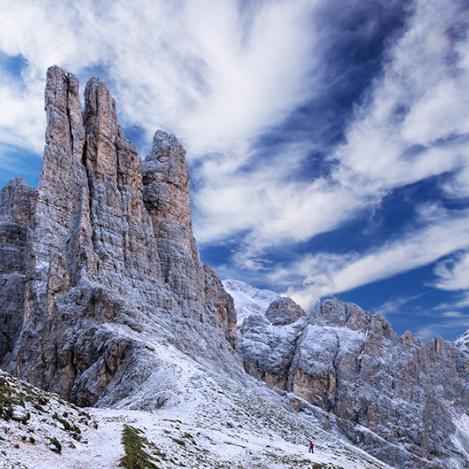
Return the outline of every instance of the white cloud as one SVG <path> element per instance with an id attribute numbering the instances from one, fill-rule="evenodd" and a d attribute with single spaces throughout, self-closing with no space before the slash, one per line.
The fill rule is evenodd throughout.
<path id="1" fill-rule="evenodd" d="M 370 194 L 366 193 L 358 194 L 345 180 L 339 185 L 321 177 L 311 182 L 299 180 L 292 177 L 297 169 L 297 164 L 305 153 L 305 146 L 293 144 L 277 150 L 259 170 L 248 172 L 233 172 L 229 165 L 218 161 L 206 163 L 200 171 L 206 184 L 195 196 L 196 206 L 201 209 L 197 221 L 198 240 L 209 242 L 232 234 L 237 231 L 250 230 L 244 242 L 249 251 L 257 252 L 263 248 L 289 242 L 306 240 L 316 234 L 336 228 L 338 224 L 356 215 L 358 208 L 368 206 Z"/>
<path id="2" fill-rule="evenodd" d="M 430 224 L 426 227 L 410 233 L 399 239 L 353 257 L 349 254 L 338 256 L 333 256 L 321 254 L 308 256 L 284 270 L 284 276 L 288 276 L 290 272 L 304 276 L 303 285 L 299 288 L 289 288 L 287 294 L 301 304 L 306 306 L 320 297 L 349 290 L 353 288 L 392 276 L 433 262 L 444 256 L 461 249 L 469 249 L 469 211 L 463 210 L 456 216 L 442 210 L 438 224 Z"/>
<path id="3" fill-rule="evenodd" d="M 37 98 L 41 99 L 46 67 L 56 63 L 83 77 L 87 74 L 87 67 L 104 66 L 112 79 L 119 107 L 128 121 L 143 126 L 150 136 L 159 125 L 175 132 L 184 140 L 193 155 L 211 151 L 242 150 L 248 142 L 266 128 L 278 123 L 293 109 L 308 97 L 307 84 L 315 60 L 304 60 L 311 55 L 314 41 L 310 18 L 315 2 L 310 1 L 263 3 L 245 10 L 236 2 L 211 2 L 207 1 L 173 2 L 140 0 L 133 2 L 49 2 L 5 2 L 0 23 L 0 49 L 11 55 L 22 54 L 30 64 L 24 77 L 28 95 L 4 103 L 7 109 L 16 105 L 24 106 L 32 93 L 36 99 L 29 104 L 41 112 L 42 104 L 37 107 Z M 10 115 L 11 130 L 18 133 L 19 116 Z M 36 117 L 38 128 L 43 128 L 43 120 Z M 2 88 L 11 90 L 2 83 Z"/>
<path id="4" fill-rule="evenodd" d="M 442 315 L 443 316 L 447 318 L 464 318 L 465 316 L 465 314 L 459 311 L 445 311 L 447 312 L 443 312 Z"/>
<path id="5" fill-rule="evenodd" d="M 5 75 L 0 74 L 0 101 L 1 105 L 0 120 L 0 143 L 4 149 L 8 146 L 22 147 L 37 152 L 42 152 L 44 144 L 45 120 L 43 98 L 43 85 L 36 81 L 32 82 L 30 87 L 24 87 L 17 81 Z M 0 157 L 5 153 L 2 150 Z"/>
<path id="6" fill-rule="evenodd" d="M 350 220 L 362 209 L 376 204 L 391 190 L 444 172 L 456 172 L 443 186 L 451 197 L 466 194 L 469 186 L 469 146 L 460 135 L 469 134 L 469 37 L 450 33 L 458 22 L 460 30 L 468 19 L 457 0 L 419 0 L 402 36 L 390 43 L 383 71 L 373 84 L 365 100 L 348 123 L 345 142 L 329 156 L 337 161 L 337 168 L 327 177 L 295 177 L 310 152 L 322 142 L 309 143 L 307 138 L 278 147 L 260 162 L 256 139 L 282 122 L 292 111 L 311 98 L 322 96 L 329 85 L 324 43 L 332 40 L 318 11 L 342 6 L 329 1 L 225 2 L 192 1 L 172 2 L 142 0 L 131 2 L 84 2 L 4 1 L 0 21 L 0 49 L 11 56 L 21 54 L 29 61 L 20 82 L 0 76 L 0 143 L 41 151 L 43 143 L 44 119 L 42 108 L 45 68 L 56 62 L 85 79 L 94 67 L 100 66 L 108 76 L 124 121 L 142 126 L 149 138 L 157 127 L 175 132 L 187 146 L 192 160 L 200 159 L 193 173 L 198 189 L 194 199 L 196 236 L 202 243 L 211 243 L 239 234 L 239 249 L 231 263 L 255 271 L 264 269 L 263 249 L 281 244 L 305 241 Z M 292 289 L 304 304 L 316 296 L 344 290 L 431 262 L 439 257 L 466 247 L 468 224 L 460 215 L 436 212 L 423 230 L 371 249 L 368 253 L 337 255 L 311 254 L 296 265 L 293 277 L 290 268 L 275 269 L 269 278 L 286 288 L 288 281 L 305 287 Z"/>
<path id="7" fill-rule="evenodd" d="M 454 177 L 442 184 L 442 186 L 446 193 L 452 198 L 456 199 L 469 198 L 469 165 L 467 165 L 460 169 L 454 176 Z"/>
<path id="8" fill-rule="evenodd" d="M 463 134 L 469 134 L 469 117 L 467 110 L 469 103 L 469 64 L 468 59 L 469 37 L 456 41 L 450 38 L 450 31 L 455 24 L 468 18 L 468 12 L 461 12 L 461 4 L 457 1 L 442 1 L 422 0 L 417 2 L 413 20 L 405 33 L 390 50 L 382 78 L 376 80 L 368 100 L 357 111 L 347 130 L 347 142 L 338 149 L 338 156 L 347 167 L 369 179 L 372 183 L 390 187 L 411 183 L 435 175 L 467 166 L 469 159 L 467 144 L 456 140 L 453 145 L 435 145 L 439 140 Z M 420 152 L 408 154 L 408 150 L 420 145 Z"/>
<path id="9" fill-rule="evenodd" d="M 416 11 L 405 33 L 389 49 L 383 73 L 374 83 L 368 97 L 350 121 L 346 134 L 346 141 L 331 156 L 339 161 L 338 167 L 329 178 L 320 178 L 310 182 L 285 182 L 285 176 L 275 174 L 275 168 L 267 167 L 251 175 L 239 174 L 231 168 L 225 173 L 219 173 L 219 180 L 209 185 L 196 201 L 203 215 L 198 226 L 199 238 L 208 242 L 226 236 L 236 230 L 249 230 L 249 235 L 245 238 L 246 251 L 258 257 L 263 248 L 277 244 L 306 240 L 318 234 L 335 228 L 357 214 L 360 209 L 377 203 L 393 189 L 444 173 L 455 172 L 455 176 L 445 182 L 448 195 L 460 195 L 468 174 L 469 150 L 466 139 L 457 137 L 469 133 L 469 93 L 468 38 L 461 37 L 457 41 L 449 35 L 455 23 L 465 21 L 458 1 L 443 2 L 424 0 L 417 3 Z M 272 166 L 276 166 L 278 162 L 285 175 L 290 175 L 287 165 L 273 155 Z"/>
<path id="10" fill-rule="evenodd" d="M 448 195 L 459 197 L 467 193 L 468 180 L 469 148 L 466 139 L 458 136 L 469 135 L 469 116 L 467 112 L 469 101 L 469 45 L 468 36 L 461 35 L 457 42 L 450 35 L 451 28 L 458 23 L 464 25 L 469 13 L 460 11 L 460 2 L 419 1 L 408 29 L 389 51 L 383 75 L 375 81 L 367 99 L 357 110 L 347 129 L 346 142 L 337 149 L 335 156 L 342 163 L 334 176 L 340 183 L 334 188 L 336 200 L 343 196 L 343 187 L 348 188 L 344 211 L 335 221 L 343 221 L 347 215 L 346 208 L 358 208 L 395 188 L 437 175 L 453 171 L 455 175 L 445 185 Z M 431 263 L 441 257 L 469 246 L 469 220 L 467 212 L 447 212 L 427 207 L 426 226 L 399 239 L 389 241 L 362 254 L 348 253 L 341 255 L 311 254 L 285 268 L 277 269 L 270 277 L 281 285 L 292 284 L 287 293 L 305 306 L 319 297 L 347 290 Z M 460 287 L 465 280 L 457 268 L 458 280 L 446 278 L 447 286 L 457 281 Z M 322 228 L 321 224 L 313 223 L 315 229 Z M 323 208 L 317 204 L 315 213 Z M 332 216 L 338 215 L 332 206 Z M 316 234 L 313 228 L 309 233 Z"/>
<path id="11" fill-rule="evenodd" d="M 469 290 L 469 250 L 458 255 L 457 255 L 450 259 L 441 262 L 435 267 L 434 272 L 438 279 L 434 282 L 434 286 L 440 289 L 447 290 Z"/>

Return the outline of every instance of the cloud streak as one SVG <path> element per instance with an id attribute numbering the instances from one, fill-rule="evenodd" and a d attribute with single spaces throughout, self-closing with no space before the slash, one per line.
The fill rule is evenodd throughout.
<path id="1" fill-rule="evenodd" d="M 12 57 L 22 54 L 27 64 L 17 77 L 0 74 L 0 165 L 8 166 L 6 148 L 42 152 L 44 121 L 42 107 L 45 69 L 54 62 L 78 74 L 82 81 L 94 73 L 104 76 L 113 91 L 124 123 L 142 130 L 144 147 L 157 127 L 175 132 L 188 148 L 194 186 L 194 226 L 202 247 L 236 240 L 236 247 L 223 262 L 225 271 L 256 276 L 262 273 L 272 285 L 287 290 L 305 305 L 319 296 L 341 292 L 433 262 L 458 250 L 469 248 L 467 209 L 437 209 L 416 221 L 419 226 L 358 252 L 310 251 L 294 262 L 272 261 L 266 252 L 308 242 L 355 219 L 363 212 L 380 205 L 384 197 L 407 185 L 446 174 L 440 187 L 447 199 L 459 203 L 469 195 L 469 42 L 467 32 L 469 14 L 461 0 L 417 0 L 411 7 L 404 1 L 341 1 L 211 2 L 203 0 L 176 2 L 140 0 L 133 2 L 42 2 L 6 0 L 0 20 L 0 50 Z M 351 69 L 365 67 L 360 58 L 352 59 L 356 42 L 372 43 L 384 28 L 383 18 L 405 16 L 405 23 L 389 28 L 384 54 L 374 54 L 373 80 L 342 107 L 331 107 L 353 89 Z M 436 271 L 438 288 L 453 290 L 464 282 L 465 257 L 440 265 Z M 299 115 L 315 124 L 303 129 L 295 125 Z M 310 155 L 321 155 L 322 165 Z"/>
<path id="2" fill-rule="evenodd" d="M 288 288 L 287 294 L 303 305 L 308 305 L 318 298 L 335 293 L 339 293 L 419 267 L 429 264 L 447 255 L 459 250 L 469 248 L 469 210 L 463 210 L 456 215 L 442 210 L 440 214 L 432 213 L 432 218 L 438 220 L 437 224 L 429 223 L 426 227 L 407 234 L 395 241 L 363 253 L 351 253 L 342 255 L 320 254 L 308 256 L 285 269 L 281 269 L 273 274 L 272 279 L 287 284 L 291 281 L 290 275 L 298 275 L 303 276 L 303 286 L 299 288 Z M 441 279 L 438 287 L 455 287 L 460 280 L 457 276 L 459 270 L 459 266 L 451 270 L 441 267 L 436 269 Z"/>

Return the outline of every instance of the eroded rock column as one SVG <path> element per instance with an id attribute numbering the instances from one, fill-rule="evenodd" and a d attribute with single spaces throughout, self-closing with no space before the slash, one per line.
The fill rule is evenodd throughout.
<path id="1" fill-rule="evenodd" d="M 28 231 L 36 202 L 37 193 L 20 178 L 15 178 L 0 190 L 0 325 L 0 363 L 7 354 L 12 352 L 23 322 L 24 285 L 25 281 L 25 252 L 27 243 Z"/>

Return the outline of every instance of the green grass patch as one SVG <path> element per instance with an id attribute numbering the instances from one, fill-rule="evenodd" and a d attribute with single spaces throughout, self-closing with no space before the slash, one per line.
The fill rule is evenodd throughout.
<path id="1" fill-rule="evenodd" d="M 186 442 L 180 439 L 176 438 L 172 438 L 173 441 L 177 444 L 181 446 L 186 446 Z"/>
<path id="2" fill-rule="evenodd" d="M 148 449 L 151 445 L 145 437 L 141 435 L 141 431 L 131 426 L 125 425 L 122 434 L 122 439 L 121 439 L 125 454 L 121 459 L 120 466 L 127 469 L 157 469 L 155 457 L 148 453 Z"/>
<path id="3" fill-rule="evenodd" d="M 63 428 L 68 432 L 75 434 L 80 434 L 81 432 L 80 428 L 77 426 L 71 423 L 67 420 L 56 413 L 52 414 L 52 418 L 62 424 Z"/>
<path id="4" fill-rule="evenodd" d="M 51 446 L 51 450 L 60 454 L 62 450 L 62 446 L 58 439 L 54 437 L 50 439 Z"/>

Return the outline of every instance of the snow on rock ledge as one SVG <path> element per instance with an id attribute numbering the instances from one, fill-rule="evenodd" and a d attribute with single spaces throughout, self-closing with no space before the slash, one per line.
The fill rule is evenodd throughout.
<path id="1" fill-rule="evenodd" d="M 223 280 L 222 283 L 226 291 L 233 297 L 235 304 L 237 315 L 238 328 L 242 326 L 244 319 L 253 314 L 258 314 L 263 315 L 272 302 L 280 298 L 280 295 L 272 291 L 257 289 L 244 282 L 236 280 L 227 280 Z"/>
<path id="2" fill-rule="evenodd" d="M 462 351 L 466 353 L 469 353 L 469 330 L 468 330 L 457 339 L 455 343 L 458 348 Z"/>
<path id="3" fill-rule="evenodd" d="M 239 348 L 246 371 L 278 389 L 293 393 L 338 417 L 337 425 L 350 439 L 381 459 L 397 467 L 437 468 L 442 467 L 464 467 L 465 455 L 459 450 L 468 433 L 461 432 L 454 419 L 469 410 L 469 365 L 466 354 L 461 352 L 454 345 L 438 338 L 422 344 L 410 331 L 399 337 L 388 322 L 381 315 L 375 315 L 354 304 L 346 303 L 334 298 L 324 300 L 305 316 L 290 324 L 272 324 L 266 317 L 266 300 L 259 305 L 257 298 L 270 299 L 265 293 L 242 284 L 232 288 L 236 308 L 243 311 L 244 321 L 239 329 Z M 462 337 L 457 344 L 464 349 L 467 337 Z M 282 317 L 281 311 L 277 311 L 276 316 Z M 289 314 L 286 307 L 284 317 Z M 469 447 L 469 440 L 463 444 Z"/>

